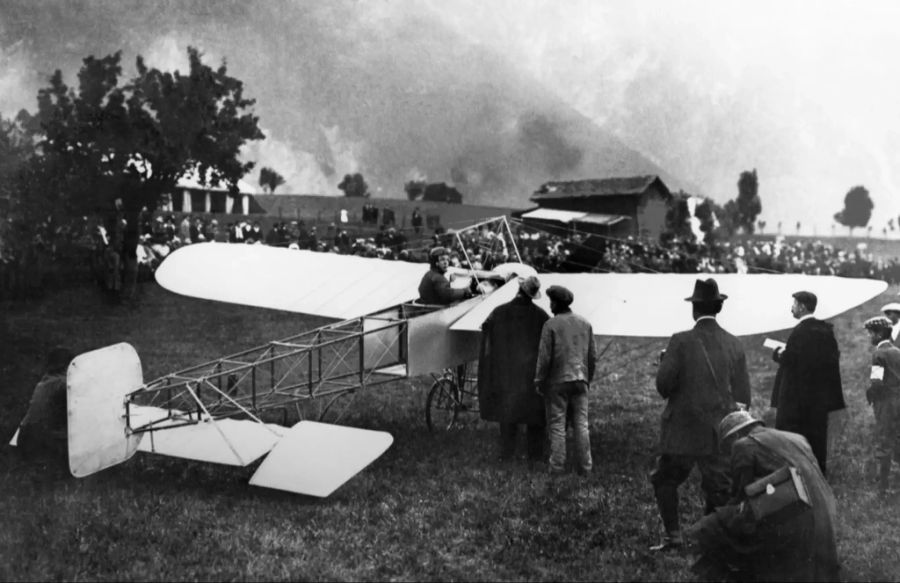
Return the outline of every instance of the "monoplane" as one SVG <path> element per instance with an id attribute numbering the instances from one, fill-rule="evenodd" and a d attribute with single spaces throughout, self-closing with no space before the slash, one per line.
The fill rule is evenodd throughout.
<path id="1" fill-rule="evenodd" d="M 533 268 L 522 264 L 507 219 L 500 217 L 473 225 L 453 234 L 463 255 L 472 244 L 509 261 L 490 270 L 462 272 L 454 285 L 465 286 L 474 277 L 483 293 L 448 307 L 417 304 L 417 286 L 427 268 L 425 264 L 263 246 L 203 243 L 186 246 L 169 255 L 156 272 L 161 287 L 184 296 L 327 317 L 335 322 L 145 382 L 138 354 L 125 342 L 77 356 L 68 370 L 69 462 L 72 475 L 83 477 L 125 461 L 139 451 L 244 467 L 265 456 L 249 483 L 314 496 L 326 496 L 386 451 L 393 439 L 385 432 L 321 422 L 338 420 L 355 393 L 402 379 L 431 374 L 436 378 L 426 402 L 428 425 L 451 425 L 464 405 L 465 364 L 477 361 L 481 324 L 495 307 L 512 299 L 519 287 L 515 277 L 533 274 Z M 542 286 L 564 285 L 574 292 L 573 310 L 589 320 L 596 336 L 665 337 L 694 325 L 684 303 L 699 274 L 650 274 L 540 273 Z M 731 298 L 718 321 L 735 335 L 750 335 L 791 328 L 795 323 L 784 302 L 802 288 L 819 295 L 818 318 L 831 318 L 882 293 L 888 284 L 874 280 L 788 274 L 715 274 L 721 291 Z M 537 303 L 549 313 L 546 296 Z M 287 419 L 301 420 L 286 428 Z"/>

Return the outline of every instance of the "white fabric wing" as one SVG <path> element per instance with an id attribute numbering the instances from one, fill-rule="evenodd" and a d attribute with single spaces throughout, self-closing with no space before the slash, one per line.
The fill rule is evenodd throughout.
<path id="1" fill-rule="evenodd" d="M 183 295 L 212 300 L 342 319 L 352 318 L 418 298 L 418 283 L 429 268 L 427 264 L 413 263 L 245 244 L 200 243 L 183 247 L 166 258 L 157 270 L 155 279 L 166 289 Z"/>
<path id="2" fill-rule="evenodd" d="M 692 295 L 696 280 L 709 278 L 708 274 L 540 274 L 542 297 L 536 302 L 550 314 L 549 301 L 545 292 L 552 285 L 562 285 L 571 290 L 575 299 L 571 309 L 591 321 L 596 336 L 667 337 L 678 331 L 692 328 L 691 304 L 684 299 Z M 790 274 L 777 275 L 714 274 L 721 293 L 728 296 L 718 320 L 725 329 L 736 335 L 750 335 L 791 328 L 797 323 L 790 313 L 793 293 L 802 290 L 811 291 L 818 296 L 818 306 L 814 316 L 824 319 L 838 315 L 882 293 L 888 287 L 884 281 Z M 515 295 L 517 286 L 514 280 L 496 291 L 477 307 L 453 324 L 452 330 L 477 331 L 492 310 Z"/>

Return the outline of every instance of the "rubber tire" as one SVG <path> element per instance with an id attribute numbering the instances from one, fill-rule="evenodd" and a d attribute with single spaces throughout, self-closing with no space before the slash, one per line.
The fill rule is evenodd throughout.
<path id="1" fill-rule="evenodd" d="M 446 378 L 441 378 L 434 382 L 427 397 L 426 404 L 426 422 L 429 430 L 433 432 L 452 429 L 456 423 L 459 413 L 459 390 L 455 382 Z"/>

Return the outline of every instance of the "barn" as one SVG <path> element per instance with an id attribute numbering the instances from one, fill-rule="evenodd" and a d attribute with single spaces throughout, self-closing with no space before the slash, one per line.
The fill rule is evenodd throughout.
<path id="1" fill-rule="evenodd" d="M 657 239 L 666 228 L 666 214 L 672 195 L 665 183 L 656 175 L 546 182 L 529 199 L 539 206 L 523 212 L 519 215 L 527 223 L 557 230 L 571 230 L 616 237 L 630 236 Z"/>

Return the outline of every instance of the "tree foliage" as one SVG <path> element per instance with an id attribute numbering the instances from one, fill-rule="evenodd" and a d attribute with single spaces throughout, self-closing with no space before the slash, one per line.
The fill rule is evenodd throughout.
<path id="1" fill-rule="evenodd" d="M 424 181 L 411 180 L 405 183 L 404 188 L 408 198 L 408 200 L 413 201 L 421 198 L 424 194 L 426 186 L 426 182 Z"/>
<path id="2" fill-rule="evenodd" d="M 669 235 L 674 235 L 680 237 L 685 237 L 691 235 L 690 216 L 688 201 L 689 195 L 682 191 L 673 195 L 667 207 L 665 219 L 666 230 Z"/>
<path id="3" fill-rule="evenodd" d="M 843 210 L 834 215 L 834 219 L 839 223 L 849 228 L 852 234 L 852 229 L 856 227 L 866 227 L 870 219 L 874 205 L 870 197 L 869 191 L 864 186 L 860 185 L 852 188 L 848 191 L 845 197 Z"/>
<path id="4" fill-rule="evenodd" d="M 101 58 L 86 57 L 79 72 L 77 89 L 66 85 L 59 69 L 51 76 L 49 86 L 39 90 L 37 113 L 28 120 L 28 129 L 35 135 L 37 148 L 29 166 L 29 192 L 19 193 L 25 199 L 41 198 L 59 212 L 75 215 L 110 208 L 112 199 L 122 198 L 127 210 L 133 212 L 144 206 L 154 208 L 162 195 L 173 191 L 180 177 L 194 171 L 202 184 L 227 182 L 232 192 L 237 192 L 237 181 L 253 167 L 253 163 L 239 161 L 239 149 L 248 141 L 264 138 L 255 116 L 249 111 L 255 102 L 243 96 L 243 83 L 227 74 L 225 63 L 215 70 L 204 64 L 199 50 L 188 48 L 189 68 L 187 74 L 163 72 L 146 66 L 141 56 L 136 59 L 137 74 L 129 83 L 121 84 L 121 52 Z"/>
<path id="5" fill-rule="evenodd" d="M 267 167 L 263 167 L 260 172 L 259 185 L 271 194 L 281 185 L 285 184 L 285 179 L 278 172 L 271 168 Z"/>
<path id="6" fill-rule="evenodd" d="M 755 168 L 751 172 L 745 171 L 741 173 L 737 184 L 738 188 L 738 195 L 736 200 L 736 204 L 731 214 L 733 221 L 735 227 L 743 228 L 749 234 L 753 233 L 757 216 L 761 213 L 762 208 L 760 199 L 758 195 L 758 176 Z"/>
<path id="7" fill-rule="evenodd" d="M 346 174 L 338 187 L 338 188 L 343 191 L 346 197 L 369 197 L 368 187 L 361 173 Z"/>

